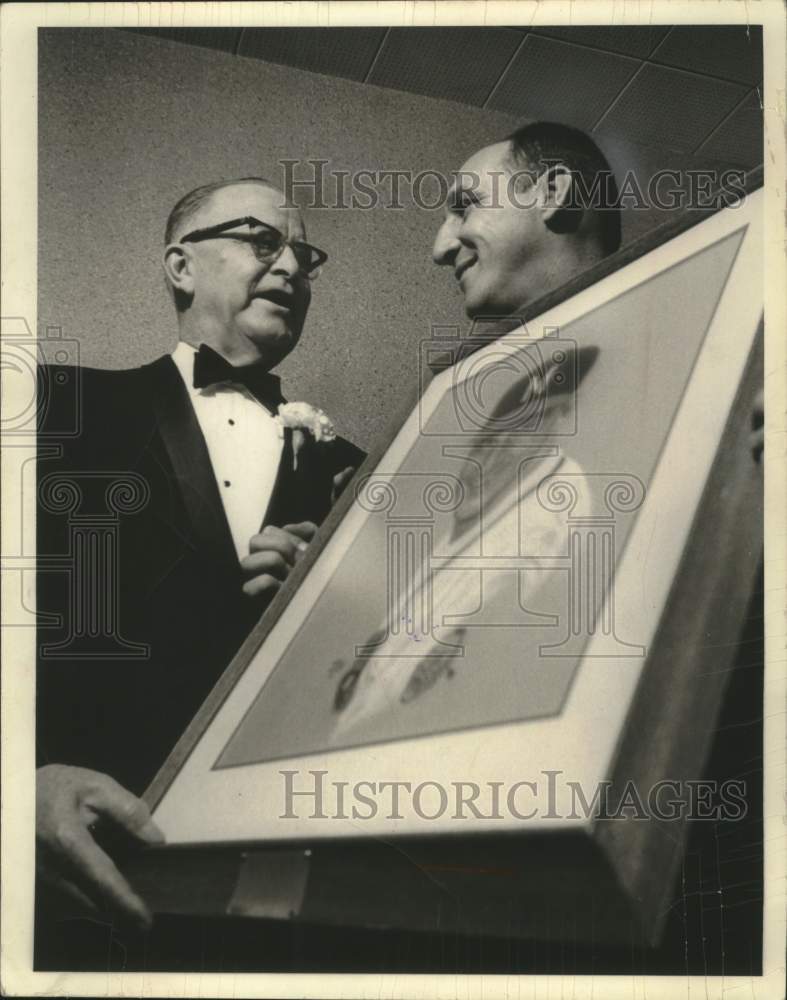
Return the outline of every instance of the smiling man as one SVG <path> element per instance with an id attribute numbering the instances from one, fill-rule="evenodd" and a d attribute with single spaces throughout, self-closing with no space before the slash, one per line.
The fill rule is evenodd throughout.
<path id="1" fill-rule="evenodd" d="M 298 344 L 311 300 L 311 285 L 327 255 L 308 243 L 300 214 L 271 183 L 258 177 L 201 186 L 181 199 L 170 214 L 165 233 L 164 270 L 178 313 L 179 341 L 174 352 L 140 368 L 125 371 L 49 368 L 41 370 L 42 414 L 39 451 L 38 608 L 44 623 L 38 633 L 37 729 L 38 760 L 36 829 L 40 904 L 36 945 L 51 957 L 62 930 L 52 926 L 53 900 L 77 902 L 83 913 L 108 914 L 144 928 L 151 919 L 145 905 L 119 873 L 95 831 L 153 843 L 161 838 L 140 796 L 268 603 L 299 559 L 336 496 L 364 456 L 307 406 L 285 408 L 278 378 L 270 373 Z M 68 573 L 46 571 L 48 557 L 73 550 L 74 530 L 94 532 Z M 70 398 L 48 390 L 69 381 L 79 388 Z"/>
<path id="2" fill-rule="evenodd" d="M 434 244 L 433 257 L 437 264 L 451 267 L 461 288 L 468 317 L 490 319 L 515 316 L 537 299 L 554 290 L 619 248 L 621 235 L 620 211 L 617 205 L 617 187 L 610 166 L 592 139 L 577 129 L 554 123 L 535 123 L 519 129 L 508 138 L 477 151 L 462 165 L 450 190 L 445 217 Z"/>
<path id="3" fill-rule="evenodd" d="M 588 136 L 578 130 L 553 123 L 534 123 L 473 154 L 458 171 L 433 248 L 434 262 L 453 269 L 469 318 L 483 322 L 490 333 L 510 331 L 524 310 L 617 250 L 621 240 L 621 217 L 617 202 L 617 188 L 606 159 Z M 698 821 L 690 824 L 685 859 L 674 885 L 660 944 L 646 958 L 653 969 L 678 968 L 686 955 L 686 874 L 691 867 L 697 874 L 700 898 L 706 873 L 725 870 L 728 885 L 755 886 L 746 905 L 738 904 L 735 931 L 723 926 L 715 943 L 722 965 L 737 948 L 736 960 L 744 966 L 758 949 L 761 861 L 749 846 L 762 840 L 755 790 L 754 807 L 740 823 Z M 700 777 L 712 777 L 716 785 L 750 776 L 762 756 L 762 686 L 758 671 L 762 669 L 762 583 L 756 583 L 711 752 Z M 521 551 L 520 533 L 524 531 L 528 552 L 553 552 L 539 543 L 549 543 L 547 518 L 533 504 L 532 486 L 552 470 L 532 466 L 531 479 L 510 492 L 519 516 L 512 523 L 509 551 Z M 473 459 L 481 465 L 485 443 L 494 435 L 497 446 L 483 472 L 505 483 L 504 464 L 517 438 L 493 427 L 486 436 L 479 434 Z M 757 463 L 762 455 L 763 405 L 761 392 L 752 410 L 750 446 Z M 619 952 L 594 946 L 587 967 L 607 962 L 607 967 L 622 968 L 627 959 Z M 359 716 L 375 695 L 367 673 L 367 690 L 357 684 L 355 713 Z M 496 526 L 487 507 L 484 525 L 484 551 L 494 552 Z M 595 362 L 595 347 L 585 343 L 579 351 L 578 378 Z M 546 403 L 558 410 L 563 397 L 544 372 Z M 528 581 L 511 588 L 511 607 L 519 609 Z M 584 470 L 576 463 L 561 466 L 577 483 Z M 560 534 L 554 533 L 558 546 L 565 545 L 565 515 L 560 514 Z M 485 578 L 483 598 L 490 600 L 495 584 Z M 471 506 L 467 526 L 479 522 L 478 507 Z M 720 861 L 719 844 L 732 844 Z M 548 420 L 543 420 L 538 431 L 549 433 Z M 497 598 L 505 586 L 501 573 Z"/>

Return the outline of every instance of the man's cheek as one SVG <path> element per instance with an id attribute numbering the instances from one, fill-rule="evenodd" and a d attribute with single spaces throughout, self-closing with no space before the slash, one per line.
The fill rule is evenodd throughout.
<path id="1" fill-rule="evenodd" d="M 477 263 L 466 273 L 465 286 L 465 296 L 468 303 L 472 302 L 477 303 L 484 301 L 488 295 L 489 289 L 489 285 L 488 276 L 482 266 Z"/>
<path id="2" fill-rule="evenodd" d="M 296 312 L 297 318 L 302 326 L 310 305 L 311 297 L 311 293 L 309 292 L 300 298 Z"/>

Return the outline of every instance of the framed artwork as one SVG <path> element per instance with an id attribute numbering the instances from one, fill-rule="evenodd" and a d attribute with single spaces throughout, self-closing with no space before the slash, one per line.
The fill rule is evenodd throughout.
<path id="1" fill-rule="evenodd" d="M 438 893 L 489 894 L 489 880 L 467 875 L 486 864 L 516 865 L 501 884 L 524 913 L 545 878 L 560 879 L 568 857 L 595 856 L 565 900 L 580 925 L 619 934 L 635 910 L 647 934 L 658 935 L 660 900 L 680 855 L 678 798 L 686 809 L 684 781 L 698 779 L 724 684 L 725 642 L 732 649 L 761 556 L 761 490 L 746 443 L 751 402 L 761 379 L 762 193 L 758 190 L 639 255 L 630 253 L 609 274 L 500 334 L 499 322 L 476 323 L 471 331 L 434 329 L 422 346 L 425 391 L 380 454 L 367 460 L 310 558 L 248 640 L 146 796 L 169 845 L 148 855 L 195 859 L 194 850 L 253 850 L 257 873 L 294 869 L 283 914 L 330 920 L 330 890 L 314 891 L 319 854 L 328 873 L 346 868 L 340 920 L 430 926 L 436 911 L 412 889 L 412 906 L 381 908 L 372 844 L 390 841 L 437 875 Z M 270 914 L 270 905 L 238 882 L 228 891 L 227 912 Z M 588 878 L 617 900 L 601 917 Z M 497 905 L 487 932 L 511 919 L 511 908 Z"/>
<path id="2" fill-rule="evenodd" d="M 717 5 L 324 3 L 7 5 L 1 24 L 5 94 L 14 94 L 3 118 L 3 925 L 0 971 L 7 992 L 79 996 L 189 991 L 197 973 L 201 995 L 668 994 L 700 977 L 707 995 L 783 986 L 784 7 L 725 0 Z M 279 460 L 266 418 L 238 385 L 199 390 L 181 342 L 250 334 L 268 367 L 267 328 L 201 323 L 161 277 L 162 239 L 201 188 L 223 178 L 268 178 L 301 213 L 302 238 L 328 254 L 300 335 L 292 305 L 273 293 L 295 348 L 274 367 L 285 400 L 306 400 L 330 415 L 338 442 L 324 446 L 285 432 Z M 535 227 L 455 225 L 489 166 L 493 205 L 507 172 L 536 165 L 499 141 L 529 122 L 565 123 L 591 138 L 615 176 L 620 218 L 581 220 L 579 233 L 622 248 L 563 285 L 528 255 Z M 194 260 L 269 268 L 271 251 L 303 272 L 317 259 L 290 241 L 193 243 Z M 271 599 L 263 526 L 305 520 L 321 524 Z M 598 258 L 573 235 L 571 211 L 544 216 L 564 263 Z M 606 171 L 584 170 L 574 194 L 599 209 Z M 517 315 L 470 319 L 480 297 L 519 306 Z"/>

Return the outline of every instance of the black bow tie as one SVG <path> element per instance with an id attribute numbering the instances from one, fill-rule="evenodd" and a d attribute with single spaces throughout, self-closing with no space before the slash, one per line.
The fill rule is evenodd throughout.
<path id="1" fill-rule="evenodd" d="M 223 357 L 207 345 L 201 344 L 194 358 L 193 382 L 194 388 L 203 388 L 222 382 L 233 382 L 245 386 L 266 408 L 275 413 L 279 405 L 285 401 L 280 388 L 280 379 L 268 372 L 258 364 L 252 364 L 234 367 Z"/>

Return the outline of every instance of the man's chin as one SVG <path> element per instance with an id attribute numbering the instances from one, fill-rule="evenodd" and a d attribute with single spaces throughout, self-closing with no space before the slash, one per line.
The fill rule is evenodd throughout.
<path id="1" fill-rule="evenodd" d="M 497 331 L 501 329 L 510 329 L 515 320 L 515 310 L 489 304 L 485 302 L 476 304 L 470 301 L 465 301 L 465 311 L 467 316 L 479 330 Z"/>
<path id="2" fill-rule="evenodd" d="M 491 301 L 489 297 L 478 293 L 472 294 L 473 290 L 469 289 L 465 296 L 464 306 L 467 317 L 473 320 L 493 318 L 498 318 L 507 315 L 497 302 Z"/>
<path id="3" fill-rule="evenodd" d="M 253 347 L 261 360 L 265 361 L 272 365 L 277 364 L 282 360 L 294 349 L 299 339 L 299 334 L 286 327 L 279 330 L 270 330 L 260 331 L 250 330 L 245 333 L 246 338 Z"/>
<path id="4" fill-rule="evenodd" d="M 476 320 L 480 318 L 484 318 L 489 315 L 489 310 L 483 302 L 477 302 L 471 299 L 470 300 L 466 299 L 464 304 L 466 316 L 471 320 Z"/>

